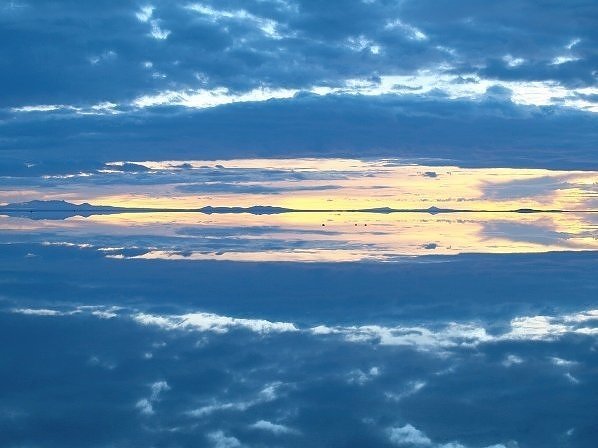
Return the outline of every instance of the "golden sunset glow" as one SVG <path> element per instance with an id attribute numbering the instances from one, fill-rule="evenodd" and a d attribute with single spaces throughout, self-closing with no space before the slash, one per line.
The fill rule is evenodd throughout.
<path id="1" fill-rule="evenodd" d="M 141 254 L 127 255 L 107 253 L 111 257 L 182 259 L 220 259 L 248 261 L 323 261 L 392 260 L 402 256 L 470 253 L 512 253 L 590 250 L 598 249 L 596 214 L 589 212 L 596 208 L 597 173 L 504 168 L 468 169 L 451 166 L 422 166 L 385 160 L 371 161 L 331 159 L 251 159 L 223 161 L 138 162 L 152 171 L 147 181 L 132 185 L 100 184 L 91 189 L 86 186 L 44 192 L 44 199 L 66 198 L 76 203 L 88 202 L 93 205 L 178 210 L 174 212 L 161 212 L 94 214 L 88 217 L 73 216 L 57 221 L 41 219 L 34 221 L 24 218 L 0 218 L 0 225 L 7 230 L 20 231 L 45 230 L 82 239 L 96 235 L 140 237 L 151 234 L 156 241 Z M 297 211 L 271 214 L 231 213 L 200 213 L 192 211 L 206 206 L 217 207 L 280 207 Z M 185 181 L 177 183 L 170 181 L 169 172 L 186 169 Z M 222 239 L 228 242 L 224 249 L 216 250 L 210 242 Z M 513 213 L 520 209 L 536 209 L 546 213 Z M 426 213 L 431 207 L 441 209 L 439 213 Z M 403 210 L 386 214 L 385 209 Z M 377 212 L 349 212 L 370 209 Z M 36 195 L 36 190 L 27 190 L 27 194 Z M 152 176 L 166 176 L 155 181 Z"/>

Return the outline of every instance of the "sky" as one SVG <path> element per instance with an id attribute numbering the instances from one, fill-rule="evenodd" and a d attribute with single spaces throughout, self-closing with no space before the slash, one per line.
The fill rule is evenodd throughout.
<path id="1" fill-rule="evenodd" d="M 98 1 L 0 0 L 0 446 L 8 448 L 273 448 L 277 447 L 486 448 L 595 448 L 598 434 L 598 8 L 597 0 L 330 0 Z"/>
<path id="2" fill-rule="evenodd" d="M 264 156 L 423 157 L 448 159 L 475 166 L 527 166 L 595 169 L 598 109 L 598 7 L 593 0 L 551 1 L 332 1 L 328 2 L 275 0 L 199 2 L 59 1 L 14 1 L 0 4 L 0 84 L 0 157 L 2 174 L 22 176 L 63 172 L 66 159 L 84 169 L 115 160 L 209 159 Z"/>

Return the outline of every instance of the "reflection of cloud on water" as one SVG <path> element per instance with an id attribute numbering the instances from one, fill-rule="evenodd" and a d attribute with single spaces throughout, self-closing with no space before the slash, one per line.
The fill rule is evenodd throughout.
<path id="1" fill-rule="evenodd" d="M 515 222 L 501 221 L 489 221 L 483 225 L 482 233 L 487 239 L 498 238 L 503 238 L 512 241 L 523 242 L 527 242 L 540 245 L 553 246 L 560 245 L 567 246 L 567 240 L 576 237 L 570 233 L 554 231 L 550 226 L 551 222 L 543 221 L 545 225 L 527 224 Z"/>
<path id="2" fill-rule="evenodd" d="M 288 261 L 350 261 L 369 260 L 392 261 L 403 256 L 434 255 L 453 255 L 463 253 L 523 253 L 598 249 L 596 214 L 588 213 L 455 213 L 434 215 L 418 213 L 286 213 L 275 215 L 176 213 L 131 213 L 70 218 L 64 221 L 32 220 L 16 217 L 0 217 L 1 232 L 0 242 L 5 244 L 18 242 L 71 245 L 100 251 L 109 257 L 177 260 Z"/>
<path id="3" fill-rule="evenodd" d="M 83 316 L 92 316 L 102 319 L 118 317 L 133 321 L 138 325 L 154 327 L 167 331 L 225 334 L 234 331 L 247 331 L 265 336 L 286 333 L 301 333 L 320 338 L 341 337 L 344 341 L 352 343 L 370 343 L 385 346 L 404 346 L 424 351 L 443 352 L 467 348 L 472 349 L 484 344 L 519 341 L 553 341 L 566 336 L 575 335 L 589 337 L 598 337 L 598 309 L 592 309 L 561 315 L 538 315 L 513 317 L 505 326 L 505 331 L 501 333 L 491 332 L 479 323 L 457 322 L 435 322 L 433 326 L 421 326 L 403 325 L 390 326 L 376 324 L 352 326 L 331 326 L 324 324 L 312 327 L 306 327 L 290 322 L 279 322 L 256 318 L 238 318 L 203 312 L 192 312 L 180 315 L 163 315 L 124 309 L 118 307 L 82 306 L 71 309 L 21 308 L 11 309 L 12 313 L 41 318 L 61 318 Z M 566 365 L 557 358 L 552 358 L 555 365 Z M 379 373 L 376 368 L 369 373 L 375 376 Z"/>

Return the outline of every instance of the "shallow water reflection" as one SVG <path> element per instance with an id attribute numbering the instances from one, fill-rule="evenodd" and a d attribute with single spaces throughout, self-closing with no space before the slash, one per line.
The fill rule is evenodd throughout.
<path id="1" fill-rule="evenodd" d="M 0 357 L 0 446 L 23 447 L 321 447 L 531 448 L 552 446 L 594 448 L 597 439 L 598 379 L 598 252 L 597 173 L 537 170 L 477 169 L 406 164 L 399 161 L 309 160 L 264 160 L 112 163 L 94 172 L 36 178 L 0 178 L 0 202 L 13 204 L 0 210 Z"/>
<path id="2" fill-rule="evenodd" d="M 352 261 L 367 260 L 390 261 L 406 256 L 470 253 L 513 253 L 592 250 L 598 249 L 597 173 L 515 169 L 464 169 L 456 167 L 415 165 L 391 160 L 364 161 L 331 159 L 299 159 L 279 160 L 256 160 L 114 163 L 97 172 L 39 179 L 20 179 L 33 185 L 19 191 L 14 185 L 1 193 L 6 202 L 20 191 L 22 199 L 65 200 L 91 203 L 90 207 L 105 206 L 179 209 L 177 212 L 152 211 L 141 213 L 126 213 L 127 209 L 103 214 L 93 210 L 67 214 L 64 220 L 53 219 L 49 211 L 0 216 L 4 241 L 35 241 L 48 244 L 91 245 L 115 258 L 260 261 Z M 222 213 L 191 212 L 206 205 L 217 211 L 219 207 L 276 207 L 275 211 L 246 213 L 241 208 Z"/>

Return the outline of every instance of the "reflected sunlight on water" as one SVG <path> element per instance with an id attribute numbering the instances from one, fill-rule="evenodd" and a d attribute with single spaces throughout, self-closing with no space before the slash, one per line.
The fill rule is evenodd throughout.
<path id="1" fill-rule="evenodd" d="M 274 206 L 293 210 L 277 214 L 172 212 L 93 214 L 87 217 L 72 216 L 62 220 L 50 220 L 39 214 L 32 220 L 25 217 L 1 217 L 0 227 L 18 241 L 26 237 L 48 243 L 90 244 L 114 258 L 152 258 L 196 260 L 213 259 L 247 261 L 347 261 L 369 260 L 391 261 L 403 256 L 472 253 L 513 253 L 598 250 L 597 222 L 598 176 L 596 172 L 575 172 L 532 169 L 467 169 L 451 166 L 423 166 L 388 160 L 367 161 L 332 159 L 253 159 L 224 161 L 141 162 L 139 171 L 120 172 L 116 170 L 78 177 L 70 176 L 67 185 L 22 189 L 35 199 L 67 198 L 74 203 L 88 202 L 94 205 L 153 208 L 177 208 Z M 513 213 L 521 209 L 536 209 L 541 213 Z M 384 212 L 387 208 L 403 210 L 395 213 Z M 352 211 L 372 209 L 377 212 Z M 106 250 L 108 246 L 122 250 Z M 440 209 L 451 212 L 437 213 Z"/>

